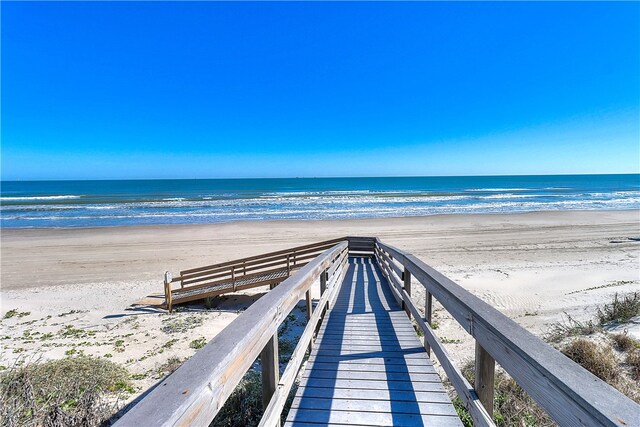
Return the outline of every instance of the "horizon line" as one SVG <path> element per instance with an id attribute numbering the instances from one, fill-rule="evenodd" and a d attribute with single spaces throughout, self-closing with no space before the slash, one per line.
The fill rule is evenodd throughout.
<path id="1" fill-rule="evenodd" d="M 213 178 L 100 178 L 78 179 L 0 179 L 0 183 L 9 182 L 51 182 L 74 181 L 167 181 L 182 180 L 186 181 L 209 180 L 265 180 L 288 179 L 360 179 L 383 178 L 444 178 L 467 177 L 515 177 L 538 176 L 593 176 L 616 175 L 640 175 L 640 172 L 623 172 L 619 173 L 558 173 L 536 174 L 491 174 L 449 175 L 399 175 L 377 176 L 303 176 L 277 177 L 235 177 Z"/>

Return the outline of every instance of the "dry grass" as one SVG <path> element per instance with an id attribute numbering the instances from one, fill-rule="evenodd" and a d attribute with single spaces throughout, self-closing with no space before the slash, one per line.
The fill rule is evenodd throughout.
<path id="1" fill-rule="evenodd" d="M 629 352 L 626 357 L 625 362 L 630 366 L 632 374 L 633 380 L 640 381 L 640 349 L 636 348 Z M 638 387 L 637 383 L 635 387 Z"/>
<path id="2" fill-rule="evenodd" d="M 582 338 L 578 338 L 566 345 L 562 350 L 565 355 L 601 379 L 611 384 L 618 378 L 619 372 L 617 361 L 610 346 L 601 346 L 589 340 Z"/>
<path id="3" fill-rule="evenodd" d="M 637 340 L 631 337 L 626 333 L 619 333 L 612 336 L 614 342 L 616 347 L 619 351 L 623 351 L 625 352 L 640 348 L 640 341 Z"/>
<path id="4" fill-rule="evenodd" d="M 84 427 L 104 425 L 118 409 L 119 397 L 125 392 L 132 392 L 128 371 L 122 367 L 104 359 L 86 356 L 82 356 L 51 361 L 30 363 L 23 366 L 9 368 L 0 375 L 0 424 L 6 426 L 43 426 L 47 427 L 80 426 Z"/>

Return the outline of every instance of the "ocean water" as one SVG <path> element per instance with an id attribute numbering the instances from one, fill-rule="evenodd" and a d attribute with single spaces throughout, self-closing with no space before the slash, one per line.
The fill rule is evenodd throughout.
<path id="1" fill-rule="evenodd" d="M 199 180 L 49 181 L 3 181 L 0 186 L 0 225 L 5 228 L 118 226 L 127 225 L 216 223 L 243 220 L 316 219 L 396 217 L 443 214 L 479 213 L 506 213 L 551 210 L 607 210 L 640 209 L 640 174 L 626 175 L 573 175 L 551 176 L 353 178 L 257 179 Z"/>

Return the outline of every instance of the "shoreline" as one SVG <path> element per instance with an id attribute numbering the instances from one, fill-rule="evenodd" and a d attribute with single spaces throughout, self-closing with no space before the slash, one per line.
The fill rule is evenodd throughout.
<path id="1" fill-rule="evenodd" d="M 483 217 L 506 216 L 543 215 L 583 213 L 589 213 L 596 212 L 601 213 L 618 212 L 637 213 L 640 224 L 640 209 L 577 209 L 575 210 L 544 210 L 509 212 L 461 213 L 434 214 L 426 215 L 405 216 L 371 217 L 336 219 L 261 219 L 235 220 L 205 223 L 147 224 L 125 225 L 89 226 L 69 227 L 0 227 L 0 234 L 7 232 L 18 232 L 27 230 L 40 231 L 85 230 L 134 229 L 142 229 L 182 227 L 206 227 L 228 225 L 250 224 L 311 223 L 328 223 L 363 222 L 372 221 L 424 219 L 438 219 L 450 217 Z"/>
<path id="2" fill-rule="evenodd" d="M 0 290 L 55 286 L 65 284 L 122 281 L 159 280 L 164 271 L 176 272 L 182 270 L 349 235 L 377 236 L 392 244 L 410 252 L 437 268 L 486 261 L 482 253 L 498 243 L 509 246 L 523 263 L 528 262 L 524 245 L 556 240 L 558 229 L 566 234 L 558 249 L 569 242 L 574 245 L 592 244 L 588 240 L 598 237 L 597 245 L 608 245 L 610 240 L 640 237 L 640 210 L 555 211 L 503 214 L 466 214 L 343 220 L 283 220 L 234 222 L 210 224 L 191 224 L 49 229 L 0 229 Z M 509 263 L 510 253 L 497 246 L 490 261 Z M 556 257 L 551 249 L 544 248 L 550 260 Z M 585 231 L 581 233 L 573 228 L 581 228 Z"/>

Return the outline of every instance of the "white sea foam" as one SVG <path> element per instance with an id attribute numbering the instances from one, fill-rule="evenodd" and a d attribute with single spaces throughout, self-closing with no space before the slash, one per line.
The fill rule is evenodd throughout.
<path id="1" fill-rule="evenodd" d="M 56 195 L 52 196 L 40 196 L 8 197 L 0 197 L 0 201 L 19 201 L 40 200 L 52 200 L 73 199 L 77 199 L 83 197 L 80 195 Z"/>
<path id="2" fill-rule="evenodd" d="M 472 192 L 498 192 L 519 191 L 534 191 L 534 189 L 526 188 L 479 188 L 475 189 L 467 189 L 463 191 Z"/>

